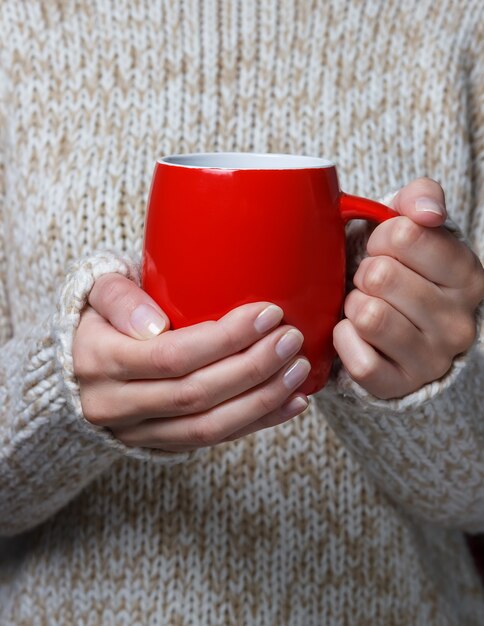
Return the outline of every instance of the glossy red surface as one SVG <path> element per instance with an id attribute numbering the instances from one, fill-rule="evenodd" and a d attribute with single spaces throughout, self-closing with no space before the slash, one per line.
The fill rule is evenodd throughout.
<path id="1" fill-rule="evenodd" d="M 280 305 L 285 312 L 284 321 L 299 328 L 305 337 L 302 351 L 312 363 L 312 370 L 301 390 L 308 394 L 319 391 L 327 381 L 333 357 L 332 329 L 340 319 L 344 295 L 345 258 L 344 223 L 353 217 L 383 220 L 395 215 L 392 211 L 372 201 L 344 194 L 340 191 L 335 167 L 263 170 L 180 167 L 158 162 L 155 168 L 147 211 L 143 249 L 142 286 L 168 314 L 173 329 L 220 317 L 236 306 L 253 301 L 269 301 Z"/>

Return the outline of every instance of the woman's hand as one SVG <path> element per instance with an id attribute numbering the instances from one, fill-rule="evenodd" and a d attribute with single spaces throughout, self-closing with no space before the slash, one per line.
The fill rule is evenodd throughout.
<path id="1" fill-rule="evenodd" d="M 476 335 L 475 311 L 484 294 L 484 270 L 477 256 L 442 226 L 446 216 L 444 193 L 439 184 L 432 180 L 423 178 L 415 181 L 399 191 L 392 205 L 402 216 L 383 222 L 373 232 L 367 244 L 368 257 L 363 260 L 354 277 L 355 288 L 347 296 L 344 309 L 346 317 L 334 329 L 334 344 L 343 364 L 353 379 L 373 395 L 383 399 L 401 397 L 446 374 L 455 356 L 471 347 Z"/>
<path id="2" fill-rule="evenodd" d="M 310 369 L 308 359 L 296 357 L 303 342 L 303 335 L 290 325 L 279 326 L 284 313 L 279 307 L 261 301 L 237 307 L 218 321 L 209 321 L 178 330 L 167 330 L 170 321 L 149 296 L 128 279 L 116 274 L 108 274 L 97 280 L 89 296 L 89 304 L 83 312 L 73 345 L 74 370 L 80 386 L 81 403 L 86 419 L 94 424 L 108 427 L 118 439 L 128 445 L 158 448 L 168 451 L 186 451 L 235 439 L 256 431 L 282 423 L 302 412 L 308 404 L 305 394 L 294 392 L 306 379 Z"/>

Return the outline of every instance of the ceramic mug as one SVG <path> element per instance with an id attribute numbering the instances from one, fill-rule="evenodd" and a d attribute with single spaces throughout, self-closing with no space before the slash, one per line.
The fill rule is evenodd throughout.
<path id="1" fill-rule="evenodd" d="M 340 190 L 335 163 L 321 158 L 278 154 L 226 153 L 200 153 L 166 156 L 158 160 L 155 166 L 147 208 L 142 260 L 142 287 L 167 313 L 173 330 L 208 320 L 217 320 L 233 308 L 249 302 L 266 301 L 279 305 L 284 311 L 284 323 L 296 326 L 305 337 L 301 351 L 310 361 L 312 368 L 308 378 L 299 389 L 307 394 L 315 393 L 325 385 L 335 353 L 332 341 L 332 330 L 341 317 L 345 291 L 345 223 L 353 218 L 383 221 L 396 215 L 390 208 L 370 200 L 344 193 Z"/>

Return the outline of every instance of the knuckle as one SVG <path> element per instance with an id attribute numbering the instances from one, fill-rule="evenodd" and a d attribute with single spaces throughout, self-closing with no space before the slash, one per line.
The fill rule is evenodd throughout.
<path id="1" fill-rule="evenodd" d="M 391 241 L 392 245 L 398 248 L 408 248 L 415 244 L 425 230 L 420 226 L 405 216 L 398 217 L 400 218 L 395 218 L 391 234 Z"/>
<path id="2" fill-rule="evenodd" d="M 164 341 L 154 342 L 151 352 L 151 359 L 153 367 L 162 374 L 168 377 L 178 377 L 189 373 L 189 355 L 183 350 L 172 340 L 166 340 L 166 336 Z"/>
<path id="3" fill-rule="evenodd" d="M 111 308 L 119 307 L 120 302 L 126 298 L 126 283 L 124 278 L 115 274 L 110 274 L 99 278 L 95 283 L 96 289 L 96 297 L 103 302 L 106 307 Z"/>
<path id="4" fill-rule="evenodd" d="M 209 445 L 213 445 L 219 442 L 222 438 L 221 427 L 215 421 L 200 417 L 193 420 L 189 434 L 189 440 L 197 445 L 205 446 Z"/>
<path id="5" fill-rule="evenodd" d="M 126 368 L 126 353 L 124 342 L 119 340 L 119 336 L 114 330 L 106 327 L 106 322 L 97 314 L 93 308 L 89 307 L 82 315 L 79 325 L 74 335 L 72 347 L 73 368 L 75 376 L 84 383 L 92 383 L 106 378 L 117 379 L 121 377 Z M 102 320 L 102 324 L 98 323 Z"/>
<path id="6" fill-rule="evenodd" d="M 113 424 L 112 406 L 105 402 L 102 396 L 94 390 L 88 391 L 81 392 L 81 406 L 85 419 L 96 426 L 108 427 Z"/>
<path id="7" fill-rule="evenodd" d="M 210 400 L 210 396 L 206 388 L 199 382 L 192 381 L 187 380 L 182 382 L 177 386 L 177 390 L 174 394 L 173 402 L 175 409 L 184 413 L 196 413 L 205 410 L 211 406 Z"/>
<path id="8" fill-rule="evenodd" d="M 454 330 L 449 335 L 450 342 L 456 354 L 466 351 L 471 346 L 475 340 L 477 335 L 477 329 L 476 324 L 473 318 L 467 315 L 453 321 Z"/>
<path id="9" fill-rule="evenodd" d="M 462 341 L 461 351 L 467 350 L 473 343 L 476 339 L 477 335 L 477 326 L 475 320 L 471 317 L 467 317 L 465 322 L 463 322 L 461 329 Z"/>
<path id="10" fill-rule="evenodd" d="M 475 295 L 475 301 L 479 303 L 484 297 L 484 269 L 480 260 L 478 256 L 473 252 L 469 250 L 471 257 L 471 262 L 470 281 L 471 292 Z"/>
<path id="11" fill-rule="evenodd" d="M 363 283 L 366 290 L 371 293 L 379 293 L 391 286 L 391 279 L 393 262 L 389 258 L 385 257 L 380 257 L 372 259 L 367 268 L 363 279 Z"/>
<path id="12" fill-rule="evenodd" d="M 233 354 L 240 351 L 242 347 L 241 341 L 239 336 L 231 326 L 223 322 L 219 324 L 219 331 L 222 336 L 222 340 L 223 348 L 226 353 Z"/>
<path id="13" fill-rule="evenodd" d="M 441 354 L 434 357 L 433 367 L 431 368 L 432 374 L 431 380 L 437 380 L 444 376 L 449 370 L 452 364 L 452 360 L 449 356 L 444 354 Z"/>
<path id="14" fill-rule="evenodd" d="M 99 352 L 99 347 L 94 343 L 90 341 L 88 337 L 79 337 L 74 340 L 72 351 L 73 365 L 74 373 L 79 382 L 85 384 L 92 383 L 103 377 L 104 364 L 104 360 Z"/>
<path id="15" fill-rule="evenodd" d="M 245 366 L 246 375 L 252 386 L 257 385 L 264 381 L 267 377 L 262 365 L 255 356 L 248 355 L 247 353 L 246 358 L 246 368 Z"/>
<path id="16" fill-rule="evenodd" d="M 127 380 L 131 376 L 127 365 L 130 361 L 129 355 L 127 352 L 130 348 L 126 342 L 122 341 L 117 341 L 113 343 L 109 358 L 109 373 L 110 377 L 119 380 Z"/>
<path id="17" fill-rule="evenodd" d="M 280 407 L 283 403 L 285 399 L 285 396 L 281 396 L 269 387 L 265 387 L 260 390 L 258 396 L 258 400 L 261 411 L 263 415 L 270 413 Z"/>
<path id="18" fill-rule="evenodd" d="M 360 358 L 354 360 L 351 364 L 349 371 L 350 375 L 356 382 L 365 384 L 372 380 L 377 373 L 377 362 L 368 358 L 364 359 Z"/>
<path id="19" fill-rule="evenodd" d="M 74 374 L 80 380 L 84 381 L 91 380 L 95 375 L 98 370 L 96 363 L 97 359 L 94 358 L 92 351 L 74 341 L 72 353 Z"/>
<path id="20" fill-rule="evenodd" d="M 349 312 L 357 308 L 360 300 L 361 294 L 357 288 L 355 288 L 350 291 L 346 297 L 344 305 L 345 307 L 345 313 L 347 317 Z"/>
<path id="21" fill-rule="evenodd" d="M 371 298 L 365 304 L 360 307 L 355 317 L 354 322 L 358 329 L 369 334 L 375 334 L 381 332 L 385 324 L 386 312 L 386 306 L 382 301 Z"/>
<path id="22" fill-rule="evenodd" d="M 362 305 L 368 297 L 366 294 L 356 287 L 348 293 L 345 299 L 344 306 L 344 312 L 346 317 L 352 321 L 355 319 Z"/>

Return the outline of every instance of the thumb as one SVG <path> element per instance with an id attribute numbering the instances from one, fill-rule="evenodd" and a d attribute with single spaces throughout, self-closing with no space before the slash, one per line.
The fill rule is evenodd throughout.
<path id="1" fill-rule="evenodd" d="M 100 277 L 95 283 L 88 297 L 88 301 L 95 311 L 110 322 L 112 326 L 121 332 L 136 339 L 146 339 L 153 338 L 169 328 L 170 322 L 167 316 L 151 297 L 132 281 L 118 273 L 109 273 Z"/>
<path id="2" fill-rule="evenodd" d="M 391 203 L 393 208 L 401 214 L 406 216 L 416 223 L 423 226 L 430 227 L 435 227 L 440 226 L 445 222 L 447 215 L 444 192 L 439 183 L 429 178 L 420 178 L 413 181 L 401 189 L 397 194 Z"/>

